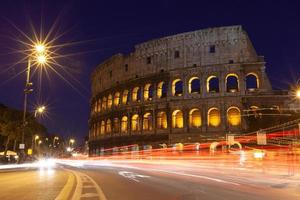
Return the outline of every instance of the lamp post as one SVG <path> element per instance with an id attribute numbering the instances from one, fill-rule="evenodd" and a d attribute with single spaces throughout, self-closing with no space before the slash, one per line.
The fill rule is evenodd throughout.
<path id="1" fill-rule="evenodd" d="M 30 80 L 30 75 L 32 60 L 34 60 L 36 65 L 42 65 L 46 64 L 47 60 L 46 51 L 46 46 L 40 43 L 38 43 L 34 45 L 34 47 L 33 52 L 29 55 L 28 60 L 26 74 L 26 79 L 24 92 L 23 117 L 23 127 L 21 141 L 19 148 L 21 151 L 21 157 L 23 157 L 25 152 L 24 153 L 25 145 L 25 130 L 27 123 L 26 118 L 27 106 L 27 102 L 28 94 L 29 94 L 33 91 L 32 87 L 33 83 Z"/>
<path id="2" fill-rule="evenodd" d="M 46 108 L 45 106 L 40 106 L 36 108 L 34 114 L 35 119 L 39 113 L 40 115 L 44 113 Z"/>

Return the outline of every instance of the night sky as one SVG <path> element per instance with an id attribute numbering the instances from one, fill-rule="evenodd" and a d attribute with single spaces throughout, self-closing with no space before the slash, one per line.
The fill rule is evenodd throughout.
<path id="1" fill-rule="evenodd" d="M 44 74 L 40 80 L 36 72 L 32 77 L 36 90 L 30 95 L 29 102 L 30 111 L 34 110 L 35 105 L 42 103 L 47 105 L 48 111 L 46 116 L 39 120 L 47 126 L 49 132 L 79 139 L 81 140 L 88 134 L 88 125 L 90 90 L 90 75 L 94 68 L 105 59 L 118 52 L 127 53 L 132 51 L 135 44 L 159 37 L 210 27 L 233 25 L 242 25 L 249 35 L 258 54 L 265 56 L 267 71 L 274 88 L 281 89 L 287 89 L 300 78 L 300 1 L 292 1 L 284 0 L 280 1 L 254 0 L 245 1 L 239 0 L 202 1 L 176 0 L 126 1 L 78 0 L 68 1 L 58 0 L 40 1 L 18 0 L 1 0 L 0 5 L 0 102 L 11 107 L 22 109 L 23 103 L 23 91 L 25 80 L 25 73 L 20 73 L 26 69 L 26 63 L 11 65 L 22 59 L 24 55 L 18 53 L 19 48 L 24 50 L 24 46 L 13 39 L 24 39 L 21 33 L 15 29 L 14 24 L 32 38 L 33 33 L 30 23 L 39 31 L 42 23 L 44 32 L 49 31 L 51 26 L 57 21 L 54 34 L 65 33 L 62 37 L 56 40 L 57 44 L 64 44 L 72 42 L 79 42 L 59 49 L 59 55 L 69 55 L 56 61 L 65 67 L 56 69 L 67 81 L 67 83 L 50 69 L 48 77 Z"/>

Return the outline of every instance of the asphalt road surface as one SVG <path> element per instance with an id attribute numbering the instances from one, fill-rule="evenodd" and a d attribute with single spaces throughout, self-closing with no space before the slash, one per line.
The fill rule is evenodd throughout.
<path id="1" fill-rule="evenodd" d="M 300 194 L 299 157 L 280 157 L 269 160 L 257 161 L 246 159 L 242 157 L 229 155 L 218 158 L 214 157 L 197 160 L 192 159 L 168 160 L 164 158 L 156 159 L 125 159 L 119 158 L 99 159 L 93 160 L 89 159 L 83 160 L 58 160 L 56 166 L 52 168 L 45 167 L 41 168 L 28 168 L 0 172 L 0 200 L 21 199 L 28 199 L 32 200 L 36 199 L 75 200 L 92 200 L 96 199 L 105 200 L 228 200 L 232 200 L 236 199 L 245 200 L 300 200 Z"/>

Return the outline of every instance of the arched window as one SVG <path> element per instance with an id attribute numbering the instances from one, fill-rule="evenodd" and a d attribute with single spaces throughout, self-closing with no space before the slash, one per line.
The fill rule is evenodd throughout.
<path id="1" fill-rule="evenodd" d="M 149 112 L 145 114 L 144 113 L 143 120 L 143 130 L 150 131 L 152 130 L 152 124 L 153 120 L 152 116 L 150 112 Z"/>
<path id="2" fill-rule="evenodd" d="M 101 112 L 101 99 L 98 99 L 97 106 L 97 112 Z"/>
<path id="3" fill-rule="evenodd" d="M 98 105 L 97 100 L 92 106 L 92 111 L 95 113 L 97 113 L 97 103 Z"/>
<path id="4" fill-rule="evenodd" d="M 167 87 L 165 83 L 166 82 L 161 81 L 163 82 L 158 83 L 157 88 L 157 97 L 159 98 L 163 98 L 167 96 Z"/>
<path id="5" fill-rule="evenodd" d="M 132 101 L 135 102 L 139 102 L 141 99 L 141 91 L 139 87 L 135 87 L 132 91 Z"/>
<path id="6" fill-rule="evenodd" d="M 109 110 L 112 106 L 112 95 L 110 94 L 109 93 L 107 105 L 107 106 Z"/>
<path id="7" fill-rule="evenodd" d="M 180 110 L 175 110 L 172 114 L 172 127 L 175 128 L 183 128 L 184 124 L 183 123 L 183 112 Z"/>
<path id="8" fill-rule="evenodd" d="M 192 77 L 189 81 L 189 93 L 200 93 L 200 79 L 197 77 Z"/>
<path id="9" fill-rule="evenodd" d="M 107 105 L 107 98 L 105 97 L 103 97 L 102 102 L 102 110 L 105 110 Z"/>
<path id="10" fill-rule="evenodd" d="M 139 118 L 138 114 L 136 114 L 132 116 L 131 121 L 131 130 L 134 131 L 139 131 L 140 130 L 139 123 Z"/>
<path id="11" fill-rule="evenodd" d="M 120 93 L 118 92 L 116 92 L 114 96 L 114 105 L 117 106 L 120 104 Z"/>
<path id="12" fill-rule="evenodd" d="M 246 89 L 250 91 L 253 91 L 259 88 L 259 79 L 257 75 L 258 74 L 252 73 L 248 73 L 246 76 Z"/>
<path id="13" fill-rule="evenodd" d="M 119 133 L 120 130 L 119 125 L 119 118 L 114 118 L 113 126 L 114 128 L 113 129 L 115 133 Z"/>
<path id="14" fill-rule="evenodd" d="M 190 127 L 194 128 L 198 128 L 201 127 L 202 122 L 201 119 L 201 114 L 199 109 L 195 108 L 193 109 L 191 109 L 189 113 L 189 123 Z"/>
<path id="15" fill-rule="evenodd" d="M 144 88 L 144 99 L 145 101 L 150 100 L 152 100 L 153 96 L 153 85 L 151 84 L 146 84 Z"/>
<path id="16" fill-rule="evenodd" d="M 129 99 L 129 94 L 128 96 L 129 91 L 128 90 L 124 90 L 123 92 L 122 99 L 122 104 L 126 105 L 127 103 L 128 105 Z"/>
<path id="17" fill-rule="evenodd" d="M 181 79 L 175 79 L 172 83 L 172 92 L 173 96 L 182 96 L 183 92 L 183 81 L 182 83 Z"/>
<path id="18" fill-rule="evenodd" d="M 111 124 L 111 120 L 109 118 L 106 122 L 106 133 L 111 133 L 112 128 Z"/>
<path id="19" fill-rule="evenodd" d="M 218 92 L 219 92 L 219 79 L 215 76 L 211 76 L 207 78 L 207 92 L 213 92 L 211 93 Z"/>
<path id="20" fill-rule="evenodd" d="M 220 113 L 219 109 L 215 108 L 210 108 L 208 111 L 208 126 L 211 126 L 216 127 L 220 125 L 221 119 Z"/>
<path id="21" fill-rule="evenodd" d="M 101 126 L 100 131 L 102 135 L 105 134 L 105 121 L 102 120 L 101 122 Z"/>
<path id="22" fill-rule="evenodd" d="M 229 124 L 229 125 L 233 126 L 237 126 L 240 125 L 241 121 L 241 115 L 240 111 L 238 107 L 230 107 L 229 109 L 228 107 L 227 114 L 227 120 Z"/>
<path id="23" fill-rule="evenodd" d="M 97 124 L 97 136 L 98 138 L 101 134 L 101 129 L 100 131 L 101 126 L 101 123 L 99 121 Z"/>
<path id="24" fill-rule="evenodd" d="M 237 92 L 239 89 L 239 83 L 238 76 L 235 74 L 228 74 L 226 77 L 226 91 L 229 92 Z"/>
<path id="25" fill-rule="evenodd" d="M 127 116 L 123 116 L 122 118 L 121 125 L 121 132 L 123 133 L 127 133 L 128 127 L 128 117 Z"/>
<path id="26" fill-rule="evenodd" d="M 167 117 L 166 112 L 159 112 L 157 115 L 157 129 L 167 129 Z"/>

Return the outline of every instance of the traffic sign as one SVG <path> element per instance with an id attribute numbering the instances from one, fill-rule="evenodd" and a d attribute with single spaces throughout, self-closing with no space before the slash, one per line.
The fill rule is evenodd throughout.
<path id="1" fill-rule="evenodd" d="M 19 144 L 19 149 L 25 149 L 25 144 Z"/>

